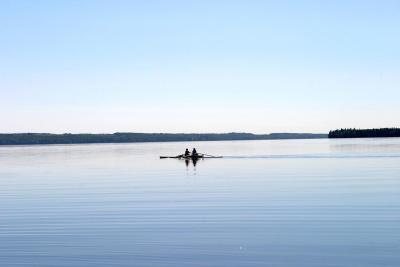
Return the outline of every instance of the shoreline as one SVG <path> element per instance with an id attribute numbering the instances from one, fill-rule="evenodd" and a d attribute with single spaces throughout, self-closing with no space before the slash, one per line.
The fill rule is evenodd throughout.
<path id="1" fill-rule="evenodd" d="M 328 138 L 327 134 L 293 133 L 275 133 L 260 135 L 245 133 L 204 134 L 171 134 L 135 133 L 125 133 L 103 134 L 58 134 L 36 133 L 23 133 L 19 134 L 0 134 L 0 146 L 44 145 L 94 144 L 109 144 L 132 143 L 144 143 L 167 142 L 191 142 L 214 141 L 245 141 L 268 140 L 311 139 L 323 139 Z"/>

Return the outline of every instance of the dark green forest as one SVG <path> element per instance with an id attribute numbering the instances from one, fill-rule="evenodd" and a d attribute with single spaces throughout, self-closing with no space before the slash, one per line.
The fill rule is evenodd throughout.
<path id="1" fill-rule="evenodd" d="M 60 134 L 38 133 L 13 133 L 11 134 L 0 134 L 0 145 L 22 145 L 45 144 L 72 144 L 95 143 L 119 143 L 142 142 L 160 142 L 183 141 L 211 141 L 234 140 L 259 140 L 282 139 L 300 139 L 323 138 L 327 138 L 326 134 L 292 133 L 275 133 L 259 135 L 248 133 L 234 133 L 212 134 L 186 134 L 146 133 L 125 133 L 103 134 Z"/>
<path id="2" fill-rule="evenodd" d="M 350 129 L 340 129 L 332 131 L 329 132 L 329 138 L 358 138 L 379 137 L 400 137 L 400 128 L 389 128 L 367 129 L 354 129 L 356 128 Z"/>

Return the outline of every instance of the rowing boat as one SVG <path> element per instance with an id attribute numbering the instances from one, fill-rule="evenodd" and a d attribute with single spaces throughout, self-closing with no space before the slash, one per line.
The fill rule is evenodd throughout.
<path id="1" fill-rule="evenodd" d="M 176 159 L 180 159 L 195 160 L 209 158 L 222 158 L 222 156 L 214 156 L 202 154 L 200 154 L 196 156 L 187 156 L 183 155 L 173 156 L 160 156 L 160 159 L 172 158 Z"/>

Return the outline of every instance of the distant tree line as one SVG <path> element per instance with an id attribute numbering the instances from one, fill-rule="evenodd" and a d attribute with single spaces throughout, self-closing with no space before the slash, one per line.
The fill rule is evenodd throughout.
<path id="1" fill-rule="evenodd" d="M 356 128 L 350 129 L 351 128 L 347 129 L 340 129 L 332 131 L 330 131 L 328 137 L 331 138 L 358 138 L 379 137 L 400 137 L 400 128 L 390 128 L 368 129 L 354 129 Z"/>
<path id="2" fill-rule="evenodd" d="M 160 142 L 183 141 L 211 141 L 234 140 L 257 140 L 280 139 L 299 139 L 322 138 L 327 138 L 326 134 L 292 133 L 276 133 L 259 135 L 247 133 L 199 134 L 188 134 L 146 133 L 125 133 L 103 134 L 60 134 L 38 133 L 15 133 L 11 134 L 0 134 L 0 145 L 22 145 L 45 144 L 72 144 L 95 143 L 119 143 L 142 142 Z"/>

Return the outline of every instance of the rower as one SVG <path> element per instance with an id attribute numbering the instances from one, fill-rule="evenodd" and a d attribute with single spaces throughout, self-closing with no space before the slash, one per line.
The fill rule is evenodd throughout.
<path id="1" fill-rule="evenodd" d="M 193 148 L 192 153 L 192 157 L 198 157 L 198 154 L 195 148 Z"/>
<path id="2" fill-rule="evenodd" d="M 186 157 L 190 156 L 190 153 L 187 147 L 184 154 L 185 158 Z"/>

